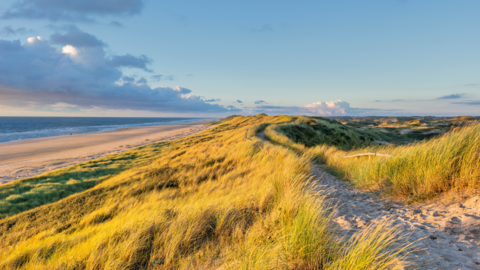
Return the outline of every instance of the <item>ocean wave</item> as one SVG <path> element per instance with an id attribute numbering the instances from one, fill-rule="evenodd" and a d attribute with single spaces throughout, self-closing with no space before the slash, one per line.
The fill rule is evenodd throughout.
<path id="1" fill-rule="evenodd" d="M 11 142 L 33 139 L 51 137 L 68 135 L 79 134 L 94 133 L 101 132 L 112 131 L 124 128 L 153 126 L 182 123 L 202 120 L 204 119 L 195 118 L 197 119 L 191 119 L 171 121 L 140 123 L 125 124 L 101 125 L 84 126 L 72 127 L 63 127 L 43 129 L 39 129 L 28 131 L 0 133 L 0 143 L 4 143 Z"/>

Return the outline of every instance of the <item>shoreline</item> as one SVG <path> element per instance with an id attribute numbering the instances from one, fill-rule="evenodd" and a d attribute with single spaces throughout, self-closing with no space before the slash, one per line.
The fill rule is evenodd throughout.
<path id="1" fill-rule="evenodd" d="M 11 143 L 25 141 L 30 140 L 43 139 L 57 137 L 76 135 L 80 135 L 97 133 L 108 132 L 112 132 L 125 129 L 141 128 L 146 127 L 150 127 L 167 125 L 171 125 L 197 122 L 207 120 L 212 120 L 215 118 L 209 119 L 211 118 L 192 118 L 188 120 L 173 121 L 171 122 L 163 122 L 147 123 L 141 124 L 121 125 L 112 124 L 111 126 L 118 126 L 114 127 L 102 126 L 105 128 L 102 130 L 94 131 L 77 133 L 71 132 L 68 134 L 40 137 L 35 137 L 15 140 L 9 141 L 0 141 L 0 147 L 2 144 Z M 72 127 L 75 128 L 82 128 L 80 127 Z M 99 127 L 97 126 L 91 126 L 94 127 Z M 32 131 L 27 131 L 30 132 Z"/>
<path id="2" fill-rule="evenodd" d="M 148 126 L 121 128 L 113 131 L 107 131 L 40 138 L 2 143 L 0 145 L 0 185 L 19 179 L 32 177 L 57 169 L 74 165 L 111 154 L 114 154 L 127 151 L 135 147 L 166 140 L 171 140 L 201 132 L 209 127 L 203 124 L 214 121 L 214 119 L 206 119 L 197 121 L 152 126 Z"/>

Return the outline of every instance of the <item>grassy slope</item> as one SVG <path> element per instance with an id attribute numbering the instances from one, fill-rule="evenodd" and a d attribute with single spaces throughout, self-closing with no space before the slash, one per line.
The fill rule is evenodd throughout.
<path id="1" fill-rule="evenodd" d="M 300 153 L 308 152 L 316 156 L 318 161 L 323 162 L 339 176 L 361 188 L 383 193 L 410 201 L 415 201 L 428 199 L 447 191 L 472 190 L 478 191 L 480 186 L 480 123 L 458 129 L 439 137 L 409 145 L 376 145 L 358 138 L 365 135 L 358 130 L 342 128 L 340 124 L 332 123 L 330 133 L 333 137 L 327 140 L 320 137 L 324 135 L 316 135 L 318 143 L 305 143 L 306 139 L 298 139 L 294 134 L 299 126 L 305 126 L 305 124 L 294 124 L 272 125 L 267 128 L 266 136 L 272 141 L 296 150 Z M 392 154 L 393 158 L 377 157 L 364 157 L 344 159 L 344 156 L 367 152 L 374 152 Z M 316 123 L 309 124 L 311 130 L 320 130 L 316 125 L 326 125 L 316 119 Z M 392 141 L 385 137 L 384 141 L 396 142 L 395 137 Z"/>
<path id="2" fill-rule="evenodd" d="M 289 137 L 293 142 L 303 144 L 308 147 L 325 144 L 335 146 L 340 149 L 346 150 L 377 144 L 375 141 L 383 141 L 402 144 L 409 139 L 402 136 L 371 130 L 361 130 L 350 126 L 344 125 L 334 120 L 318 117 L 295 117 L 294 122 L 275 126 L 275 129 Z"/>
<path id="3" fill-rule="evenodd" d="M 86 162 L 73 166 L 56 170 L 53 172 L 34 177 L 14 181 L 0 186 L 0 219 L 46 204 L 57 201 L 72 194 L 84 191 L 110 178 L 115 175 L 132 167 L 148 164 L 152 159 L 157 157 L 158 154 L 167 143 L 158 143 L 136 148 L 130 151 Z"/>
<path id="4" fill-rule="evenodd" d="M 125 156 L 142 153 L 135 163 L 120 165 L 118 155 L 43 175 L 43 179 L 50 179 L 51 187 L 56 193 L 55 179 L 62 183 L 69 178 L 67 174 L 80 168 L 87 168 L 92 164 L 107 164 L 120 168 L 113 173 L 101 174 L 87 178 L 99 184 L 89 189 L 48 204 L 0 220 L 0 269 L 189 269 L 196 268 L 213 269 L 217 267 L 251 269 L 389 269 L 404 256 L 395 253 L 399 250 L 390 248 L 395 241 L 395 230 L 387 225 L 367 229 L 342 245 L 331 230 L 327 205 L 308 183 L 311 163 L 314 157 L 308 153 L 300 155 L 280 145 L 265 144 L 253 135 L 270 124 L 293 121 L 290 117 L 268 117 L 260 115 L 255 117 L 232 117 L 220 122 L 216 127 L 197 135 L 126 152 Z M 23 186 L 27 180 L 11 182 L 10 187 Z M 251 141 L 244 140 L 246 128 Z"/>

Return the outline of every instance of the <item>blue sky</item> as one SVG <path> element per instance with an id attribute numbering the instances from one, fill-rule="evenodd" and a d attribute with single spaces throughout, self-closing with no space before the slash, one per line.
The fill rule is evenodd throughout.
<path id="1" fill-rule="evenodd" d="M 455 1 L 430 0 L 312 1 L 212 1 L 92 0 L 76 1 L 48 0 L 3 0 L 0 5 L 0 115 L 179 116 L 217 116 L 265 112 L 269 114 L 350 115 L 480 115 L 480 2 L 475 0 Z"/>

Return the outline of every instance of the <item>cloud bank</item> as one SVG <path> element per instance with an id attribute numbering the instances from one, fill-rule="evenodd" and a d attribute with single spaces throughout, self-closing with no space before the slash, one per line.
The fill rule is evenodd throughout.
<path id="1" fill-rule="evenodd" d="M 273 114 L 294 114 L 314 116 L 336 116 L 347 115 L 351 116 L 372 115 L 385 115 L 394 113 L 398 114 L 399 110 L 384 110 L 368 108 L 357 108 L 351 107 L 349 103 L 345 101 L 339 100 L 335 100 L 337 101 L 321 102 L 321 101 L 310 104 L 303 106 L 281 106 L 259 105 L 254 108 L 255 113 L 259 113 L 261 112 Z"/>
<path id="2" fill-rule="evenodd" d="M 453 102 L 451 103 L 454 104 L 460 104 L 474 106 L 480 106 L 480 100 L 469 100 L 469 101 Z"/>
<path id="3" fill-rule="evenodd" d="M 257 105 L 262 104 L 267 104 L 269 103 L 263 100 L 258 100 L 253 103 Z"/>
<path id="4" fill-rule="evenodd" d="M 458 99 L 464 96 L 466 94 L 462 93 L 460 95 L 460 93 L 458 94 L 454 94 L 443 96 L 436 99 Z"/>
<path id="5" fill-rule="evenodd" d="M 72 26 L 68 32 L 64 34 L 56 33 L 51 36 L 51 40 L 55 43 L 61 45 L 70 45 L 76 47 L 104 47 L 106 44 L 93 35 L 82 31 L 77 28 Z"/>
<path id="6" fill-rule="evenodd" d="M 152 63 L 154 61 L 148 57 L 144 55 L 139 56 L 141 57 L 136 57 L 130 54 L 125 54 L 127 55 L 119 56 L 114 56 L 110 58 L 107 62 L 107 64 L 113 67 L 121 67 L 138 68 L 148 72 L 152 72 L 153 71 L 149 69 L 148 70 L 147 65 Z"/>
<path id="7" fill-rule="evenodd" d="M 24 27 L 22 27 L 15 29 L 10 25 L 9 26 L 5 26 L 0 30 L 0 34 L 8 36 L 20 34 L 25 34 L 28 32 L 30 32 Z"/>
<path id="8" fill-rule="evenodd" d="M 153 79 L 153 80 L 159 82 L 157 81 L 166 80 L 173 81 L 174 79 L 175 78 L 171 75 L 167 76 L 159 74 L 158 75 L 154 75 L 150 77 Z"/>
<path id="9" fill-rule="evenodd" d="M 94 16 L 130 16 L 140 14 L 144 6 L 144 0 L 83 0 L 79 1 L 71 0 L 16 0 L 0 17 L 3 19 L 14 19 L 18 18 L 29 19 L 47 19 L 51 21 L 91 22 L 95 21 Z"/>
<path id="10" fill-rule="evenodd" d="M 61 104 L 83 108 L 122 109 L 174 113 L 222 113 L 239 112 L 236 107 L 226 107 L 205 102 L 201 97 L 194 95 L 190 89 L 179 87 L 160 87 L 152 88 L 147 84 L 147 80 L 143 78 L 136 80 L 132 77 L 123 76 L 120 67 L 128 67 L 147 70 L 147 65 L 153 61 L 145 55 L 136 57 L 129 54 L 121 56 L 114 55 L 109 57 L 104 50 L 105 44 L 94 36 L 76 29 L 72 29 L 64 34 L 55 33 L 50 38 L 54 43 L 62 45 L 61 49 L 51 46 L 43 37 L 30 37 L 24 45 L 18 40 L 0 40 L 0 105 L 12 107 L 39 109 L 44 109 Z"/>

